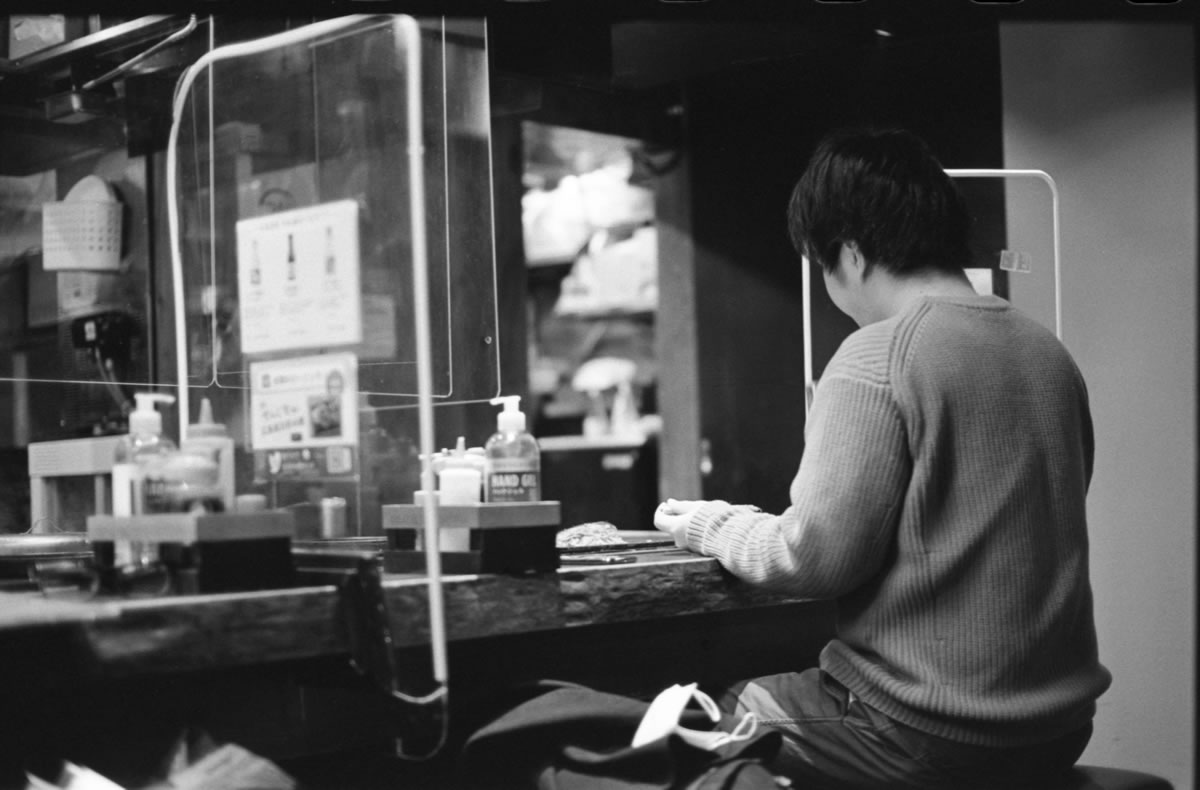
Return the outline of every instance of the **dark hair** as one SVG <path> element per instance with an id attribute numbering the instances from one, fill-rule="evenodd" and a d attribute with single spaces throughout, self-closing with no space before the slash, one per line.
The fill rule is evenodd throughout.
<path id="1" fill-rule="evenodd" d="M 820 142 L 793 191 L 788 210 L 789 233 L 796 251 L 821 265 L 827 272 L 836 269 L 841 244 L 854 242 L 869 266 L 878 265 L 898 275 L 928 268 L 956 271 L 969 262 L 968 232 L 970 220 L 961 194 L 923 140 L 904 130 L 849 129 L 833 132 Z"/>

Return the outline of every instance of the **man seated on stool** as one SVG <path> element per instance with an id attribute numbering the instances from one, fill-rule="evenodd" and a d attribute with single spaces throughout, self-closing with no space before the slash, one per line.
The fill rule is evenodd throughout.
<path id="1" fill-rule="evenodd" d="M 820 655 L 819 668 L 743 681 L 728 692 L 725 706 L 783 730 L 784 747 L 772 767 L 802 788 L 1023 788 L 1068 771 L 1089 741 L 1096 701 L 1112 680 L 1098 659 L 1088 567 L 1085 500 L 1093 466 L 1093 435 L 1085 383 L 1067 350 L 1054 335 L 996 296 L 975 294 L 962 268 L 969 261 L 967 212 L 957 189 L 922 140 L 898 129 L 835 132 L 820 144 L 791 196 L 788 225 L 798 253 L 820 264 L 832 302 L 861 327 L 841 344 L 815 389 L 802 460 L 790 490 L 791 506 L 778 516 L 722 501 L 666 501 L 656 513 L 655 524 L 689 549 L 711 556 L 748 582 L 804 597 L 837 599 L 837 633 Z"/>

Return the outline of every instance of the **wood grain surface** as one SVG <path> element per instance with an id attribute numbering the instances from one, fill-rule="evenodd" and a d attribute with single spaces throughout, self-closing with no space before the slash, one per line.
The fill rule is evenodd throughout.
<path id="1" fill-rule="evenodd" d="M 331 584 L 272 591 L 136 599 L 50 600 L 29 594 L 0 594 L 0 633 L 19 634 L 24 638 L 0 640 L 0 662 L 7 662 L 5 644 L 21 644 L 27 652 L 40 632 L 54 632 L 58 651 L 70 644 L 70 664 L 86 676 L 118 678 L 147 674 L 240 667 L 276 662 L 346 655 L 350 650 L 344 596 Z M 679 553 L 669 553 L 621 566 L 579 566 L 550 573 L 521 576 L 482 575 L 445 577 L 443 585 L 448 638 L 451 642 L 768 606 L 785 600 L 758 591 L 733 578 L 712 559 Z M 393 642 L 399 648 L 429 644 L 428 583 L 424 577 L 386 575 L 383 586 Z M 20 663 L 31 664 L 27 654 Z"/>

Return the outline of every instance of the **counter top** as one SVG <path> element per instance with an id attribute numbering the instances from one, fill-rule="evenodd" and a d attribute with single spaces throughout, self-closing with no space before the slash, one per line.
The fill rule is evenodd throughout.
<path id="1" fill-rule="evenodd" d="M 0 645 L 28 644 L 9 637 L 56 631 L 70 651 L 68 666 L 82 677 L 114 677 L 231 667 L 348 654 L 349 645 L 339 589 L 331 584 L 268 591 L 133 599 L 49 599 L 38 593 L 0 593 Z M 552 573 L 523 576 L 475 575 L 445 576 L 443 584 L 448 640 L 453 641 L 770 606 L 787 600 L 758 590 L 730 576 L 715 560 L 678 550 L 646 555 L 634 564 L 569 566 Z M 383 586 L 394 643 L 399 648 L 429 643 L 428 582 L 423 576 L 384 575 Z M 0 662 L 7 659 L 8 648 L 0 646 Z"/>

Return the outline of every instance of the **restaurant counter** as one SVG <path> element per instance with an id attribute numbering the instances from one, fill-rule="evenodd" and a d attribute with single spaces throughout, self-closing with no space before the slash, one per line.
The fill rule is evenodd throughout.
<path id="1" fill-rule="evenodd" d="M 401 710 L 380 691 L 377 668 L 363 652 L 361 621 L 343 584 L 331 583 L 269 591 L 132 599 L 47 598 L 34 592 L 0 594 L 0 698 L 23 716 L 6 718 L 0 734 L 24 763 L 56 754 L 108 765 L 110 772 L 136 771 L 139 762 L 162 757 L 152 742 L 194 727 L 277 760 L 362 748 L 405 728 L 427 729 L 429 710 Z M 651 695 L 674 683 L 718 684 L 744 677 L 811 666 L 832 631 L 833 611 L 831 603 L 787 599 L 757 590 L 731 576 L 713 559 L 675 550 L 645 554 L 630 564 L 569 566 L 554 572 L 522 576 L 472 575 L 445 576 L 443 584 L 448 643 L 450 719 L 459 736 L 505 703 L 509 692 L 535 680 L 554 679 L 637 696 Z M 427 580 L 422 576 L 386 574 L 380 580 L 400 688 L 413 694 L 431 690 Z M 0 783 L 20 766 L 9 761 Z M 352 652 L 368 676 L 351 667 Z"/>

